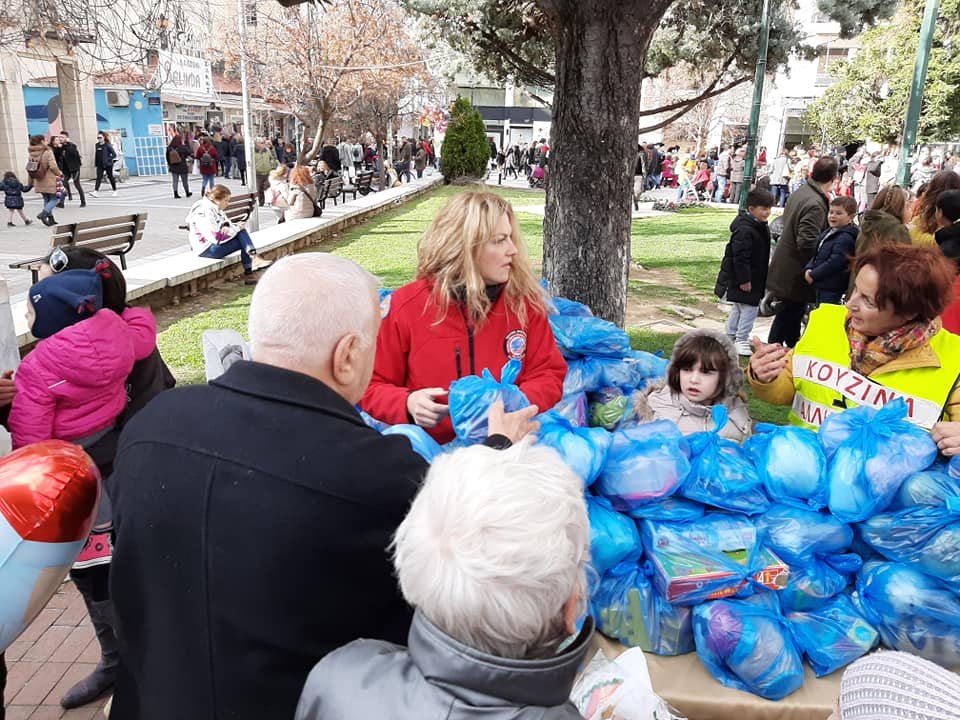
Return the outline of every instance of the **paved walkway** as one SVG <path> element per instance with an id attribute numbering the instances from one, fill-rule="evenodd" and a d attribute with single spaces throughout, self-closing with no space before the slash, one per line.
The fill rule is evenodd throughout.
<path id="1" fill-rule="evenodd" d="M 65 711 L 59 705 L 60 698 L 76 682 L 91 672 L 100 657 L 99 647 L 82 598 L 72 582 L 65 582 L 31 625 L 6 651 L 8 677 L 4 700 L 6 704 L 6 720 L 54 720 L 60 718 L 75 720 L 104 720 L 102 708 L 107 698 L 82 708 Z"/>

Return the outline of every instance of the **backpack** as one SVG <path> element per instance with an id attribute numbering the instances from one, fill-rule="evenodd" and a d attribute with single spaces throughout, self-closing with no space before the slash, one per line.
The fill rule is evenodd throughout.
<path id="1" fill-rule="evenodd" d="M 169 153 L 168 162 L 169 165 L 174 165 L 182 163 L 183 159 L 177 150 L 171 149 Z"/>
<path id="2" fill-rule="evenodd" d="M 30 178 L 35 179 L 42 179 L 46 173 L 46 168 L 41 168 L 40 158 L 30 157 L 26 166 L 26 170 Z"/>
<path id="3" fill-rule="evenodd" d="M 207 151 L 204 151 L 200 158 L 200 167 L 205 168 L 213 167 L 215 164 L 211 154 Z"/>

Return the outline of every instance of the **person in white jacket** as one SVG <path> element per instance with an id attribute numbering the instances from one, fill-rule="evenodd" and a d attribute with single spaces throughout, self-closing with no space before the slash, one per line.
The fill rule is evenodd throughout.
<path id="1" fill-rule="evenodd" d="M 256 248 L 243 222 L 235 223 L 224 213 L 229 204 L 231 195 L 230 191 L 226 186 L 217 184 L 205 196 L 191 207 L 186 219 L 189 229 L 189 241 L 194 252 L 200 257 L 214 259 L 222 259 L 239 250 L 241 257 L 241 261 L 248 284 L 254 284 L 256 280 L 255 273 L 271 265 L 271 261 L 265 261 L 258 257 Z"/>

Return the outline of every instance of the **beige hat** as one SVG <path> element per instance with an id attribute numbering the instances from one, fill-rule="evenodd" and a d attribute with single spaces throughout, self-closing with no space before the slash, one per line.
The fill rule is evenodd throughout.
<path id="1" fill-rule="evenodd" d="M 871 654 L 856 661 L 847 668 L 842 677 L 839 704 L 839 720 L 960 720 L 960 676 L 932 662 L 907 653 L 890 651 Z"/>

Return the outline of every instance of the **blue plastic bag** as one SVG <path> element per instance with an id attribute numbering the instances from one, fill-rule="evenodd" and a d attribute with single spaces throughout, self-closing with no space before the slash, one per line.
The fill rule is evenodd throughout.
<path id="1" fill-rule="evenodd" d="M 847 595 L 839 595 L 817 609 L 809 612 L 796 612 L 787 614 L 797 646 L 807 658 L 817 677 L 822 677 L 844 667 L 873 649 L 880 639 L 877 631 L 866 621 Z"/>
<path id="2" fill-rule="evenodd" d="M 585 393 L 581 392 L 563 397 L 549 412 L 553 414 L 564 418 L 571 424 L 577 427 L 585 427 L 588 425 L 587 416 L 587 398 Z"/>
<path id="3" fill-rule="evenodd" d="M 597 317 L 588 316 L 550 315 L 549 320 L 558 346 L 565 357 L 575 358 L 584 356 L 621 358 L 626 356 L 631 350 L 629 337 L 626 332 L 612 323 Z"/>
<path id="4" fill-rule="evenodd" d="M 645 520 L 641 522 L 641 536 L 645 552 L 654 570 L 653 577 L 655 587 L 671 604 L 694 605 L 711 598 L 741 592 L 746 595 L 753 591 L 749 581 L 770 562 L 778 562 L 760 545 L 758 532 L 747 516 L 715 512 L 709 513 L 699 520 L 687 523 L 676 523 Z M 787 584 L 784 576 L 781 587 Z"/>
<path id="5" fill-rule="evenodd" d="M 938 449 L 928 433 L 907 420 L 907 406 L 903 398 L 897 398 L 878 410 L 863 406 L 831 415 L 823 423 L 820 430 L 820 439 L 828 459 L 828 505 L 831 512 L 844 522 L 860 522 L 884 510 L 894 498 L 902 483 L 912 474 L 926 469 L 936 458 Z"/>
<path id="6" fill-rule="evenodd" d="M 433 462 L 437 455 L 441 454 L 443 450 L 439 444 L 421 427 L 413 424 L 400 424 L 387 427 L 381 431 L 383 435 L 401 435 L 407 437 L 411 444 L 413 450 L 429 463 Z"/>
<path id="7" fill-rule="evenodd" d="M 948 464 L 948 473 L 952 478 L 956 479 L 960 479 L 960 454 L 951 458 Z"/>
<path id="8" fill-rule="evenodd" d="M 723 685 L 755 694 L 771 700 L 780 700 L 800 688 L 803 684 L 804 672 L 801 656 L 792 636 L 789 624 L 776 607 L 776 601 L 771 595 L 758 595 L 745 600 L 720 600 L 704 604 L 694 609 L 694 636 L 698 655 L 710 673 Z"/>
<path id="9" fill-rule="evenodd" d="M 601 428 L 580 428 L 574 426 L 562 418 L 548 413 L 540 417 L 541 427 L 537 434 L 539 443 L 554 448 L 577 475 L 583 480 L 585 487 L 591 486 L 604 466 L 612 439 L 609 433 Z"/>
<path id="10" fill-rule="evenodd" d="M 561 297 L 550 297 L 548 310 L 550 315 L 558 315 L 574 317 L 592 317 L 593 313 L 587 305 Z"/>
<path id="11" fill-rule="evenodd" d="M 688 450 L 686 442 L 674 423 L 667 421 L 657 421 L 613 433 L 606 463 L 597 480 L 596 491 L 609 498 L 617 510 L 627 512 L 645 503 L 672 495 L 679 487 L 689 471 Z"/>
<path id="12" fill-rule="evenodd" d="M 638 647 L 647 652 L 670 656 L 694 652 L 691 608 L 672 605 L 656 592 L 649 578 L 650 567 L 626 562 L 615 567 L 603 576 L 598 589 L 591 601 L 591 612 L 601 633 L 622 643 L 628 647 Z"/>
<path id="13" fill-rule="evenodd" d="M 719 432 L 727 424 L 728 414 L 724 405 L 716 405 L 711 409 L 715 425 L 714 430 L 698 433 L 688 436 L 691 449 L 691 470 L 679 492 L 685 497 L 709 505 L 736 512 L 751 514 L 761 513 L 769 509 L 770 503 L 753 464 L 741 446 L 730 440 L 720 437 Z"/>
<path id="14" fill-rule="evenodd" d="M 676 522 L 689 522 L 703 517 L 705 513 L 705 505 L 676 496 L 671 496 L 636 505 L 629 510 L 628 514 L 637 520 L 645 519 Z"/>
<path id="15" fill-rule="evenodd" d="M 854 536 L 852 528 L 829 514 L 780 505 L 776 505 L 754 520 L 756 525 L 763 535 L 763 542 L 781 558 L 792 566 L 805 566 L 819 557 L 843 553 L 850 547 Z"/>
<path id="16" fill-rule="evenodd" d="M 633 414 L 633 406 L 630 397 L 620 388 L 613 387 L 602 389 L 589 395 L 589 424 L 593 427 L 599 427 L 609 431 L 613 430 L 626 418 Z"/>
<path id="17" fill-rule="evenodd" d="M 364 422 L 370 427 L 382 433 L 389 425 L 373 417 L 358 407 L 356 408 Z"/>
<path id="18" fill-rule="evenodd" d="M 743 445 L 753 459 L 759 476 L 772 501 L 816 510 L 825 506 L 827 501 L 826 459 L 816 433 L 808 429 L 790 426 L 779 426 L 761 422 L 755 426 L 753 436 Z"/>
<path id="19" fill-rule="evenodd" d="M 879 631 L 883 644 L 890 648 L 916 654 L 946 667 L 960 666 L 960 597 L 944 584 L 906 565 L 893 563 L 871 563 L 865 566 L 858 578 L 857 603 L 866 620 Z"/>
<path id="20" fill-rule="evenodd" d="M 890 560 L 903 563 L 934 577 L 960 586 L 960 488 L 956 494 L 946 499 L 942 505 L 920 505 L 895 512 L 879 514 L 859 525 L 861 536 L 866 543 Z"/>
<path id="21" fill-rule="evenodd" d="M 601 575 L 622 562 L 627 561 L 637 562 L 642 554 L 642 545 L 637 527 L 631 519 L 615 511 L 606 499 L 586 494 L 586 500 L 590 526 L 591 559 L 594 569 Z"/>
<path id="22" fill-rule="evenodd" d="M 568 395 L 583 391 L 588 392 L 598 391 L 606 387 L 619 387 L 625 390 L 631 390 L 640 386 L 650 380 L 665 377 L 668 360 L 642 351 L 631 351 L 628 357 L 620 358 L 588 357 L 568 361 L 568 372 L 564 382 L 563 394 Z"/>
<path id="23" fill-rule="evenodd" d="M 783 612 L 808 612 L 821 607 L 834 597 L 845 591 L 850 583 L 850 575 L 840 572 L 824 561 L 815 560 L 803 566 L 791 566 L 788 586 L 778 594 Z M 859 568 L 854 566 L 850 573 L 855 573 Z M 850 557 L 859 560 L 859 556 L 851 554 Z"/>
<path id="24" fill-rule="evenodd" d="M 463 377 L 451 383 L 449 391 L 449 411 L 454 430 L 458 438 L 475 443 L 484 441 L 488 434 L 488 415 L 491 405 L 497 400 L 503 400 L 505 412 L 513 412 L 529 406 L 529 401 L 520 389 L 514 384 L 523 366 L 519 360 L 511 359 L 501 369 L 501 381 L 497 381 L 486 367 L 480 377 L 474 375 Z"/>
<path id="25" fill-rule="evenodd" d="M 895 497 L 886 510 L 892 512 L 918 506 L 944 506 L 948 497 L 956 497 L 960 492 L 960 484 L 946 473 L 938 469 L 931 469 L 913 474 L 904 481 Z"/>

